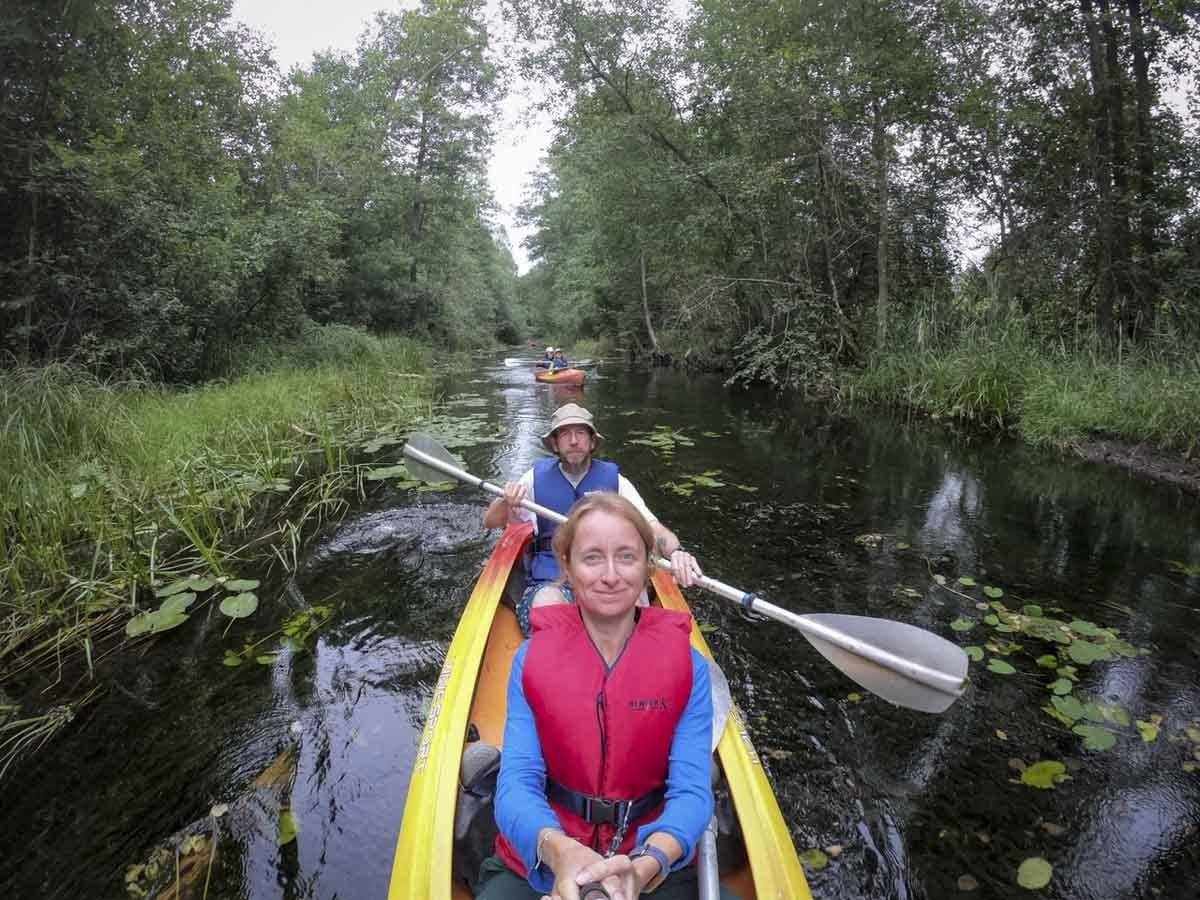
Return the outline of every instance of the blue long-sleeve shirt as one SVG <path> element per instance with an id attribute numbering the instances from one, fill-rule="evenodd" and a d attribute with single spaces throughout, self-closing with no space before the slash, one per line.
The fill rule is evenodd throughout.
<path id="1" fill-rule="evenodd" d="M 495 805 L 496 824 L 526 864 L 529 883 L 535 890 L 549 893 L 553 886 L 553 872 L 546 866 L 535 867 L 537 835 L 545 827 L 563 827 L 546 799 L 546 767 L 538 733 L 523 687 L 523 670 L 528 641 L 515 654 L 507 694 L 507 717 Z M 683 856 L 671 866 L 673 871 L 689 863 L 697 841 L 712 816 L 711 762 L 712 704 L 710 675 L 704 658 L 692 647 L 693 681 L 688 703 L 678 723 L 670 749 L 664 806 L 659 817 L 639 827 L 636 839 L 638 845 L 655 832 L 669 833 L 683 847 Z"/>

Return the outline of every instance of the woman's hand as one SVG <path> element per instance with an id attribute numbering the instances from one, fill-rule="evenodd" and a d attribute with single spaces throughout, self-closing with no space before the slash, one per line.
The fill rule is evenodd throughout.
<path id="1" fill-rule="evenodd" d="M 693 586 L 703 574 L 696 558 L 691 554 L 678 547 L 670 556 L 673 576 L 680 586 L 685 588 Z"/>
<path id="2" fill-rule="evenodd" d="M 580 900 L 580 888 L 590 881 L 599 881 L 612 900 L 637 900 L 637 883 L 633 865 L 626 856 L 605 859 L 589 847 L 584 846 L 577 841 L 568 839 L 555 847 L 552 868 L 554 875 L 553 893 L 542 895 L 541 900 Z M 610 876 L 608 865 L 615 859 L 624 859 L 624 866 L 617 864 Z M 618 872 L 629 871 L 630 878 L 621 878 Z M 624 886 L 626 893 L 621 893 Z"/>

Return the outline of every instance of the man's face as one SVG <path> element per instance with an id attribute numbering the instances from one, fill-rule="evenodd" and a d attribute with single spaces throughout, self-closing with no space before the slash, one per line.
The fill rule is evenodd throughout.
<path id="1" fill-rule="evenodd" d="M 586 462 L 595 448 L 595 439 L 592 432 L 586 425 L 567 425 L 556 430 L 553 436 L 555 447 L 560 460 L 570 466 L 579 466 Z"/>

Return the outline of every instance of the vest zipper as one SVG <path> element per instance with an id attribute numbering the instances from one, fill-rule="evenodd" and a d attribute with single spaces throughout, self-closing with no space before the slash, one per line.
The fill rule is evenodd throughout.
<path id="1" fill-rule="evenodd" d="M 600 773 L 598 784 L 598 795 L 603 795 L 605 780 L 607 757 L 607 735 L 606 722 L 605 685 L 607 681 L 607 674 L 596 699 L 597 715 L 600 733 L 601 753 Z M 600 843 L 600 827 L 597 823 L 593 835 L 592 848 L 598 850 Z"/>

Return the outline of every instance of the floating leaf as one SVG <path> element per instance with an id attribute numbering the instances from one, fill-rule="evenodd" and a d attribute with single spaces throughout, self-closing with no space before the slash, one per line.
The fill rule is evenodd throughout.
<path id="1" fill-rule="evenodd" d="M 1033 617 L 1042 617 L 1044 614 L 1042 609 L 1039 605 L 1033 604 L 1028 604 L 1023 607 L 1023 613 L 1028 616 Z"/>
<path id="2" fill-rule="evenodd" d="M 170 613 L 172 612 L 181 613 L 187 610 L 190 605 L 195 601 L 197 595 L 193 592 L 183 592 L 170 596 L 164 600 L 159 609 L 159 613 Z"/>
<path id="3" fill-rule="evenodd" d="M 1072 642 L 1068 649 L 1068 654 L 1073 661 L 1081 665 L 1086 665 L 1098 660 L 1111 658 L 1111 654 L 1105 645 L 1086 641 L 1078 640 Z"/>
<path id="4" fill-rule="evenodd" d="M 861 694 L 856 692 L 852 692 L 846 696 L 847 701 L 854 703 L 858 703 L 862 702 L 863 698 Z"/>
<path id="5" fill-rule="evenodd" d="M 1062 677 L 1070 679 L 1073 681 L 1077 680 L 1077 667 L 1066 665 L 1068 666 L 1062 666 L 1056 669 L 1056 674 Z"/>
<path id="6" fill-rule="evenodd" d="M 950 623 L 950 628 L 957 632 L 964 632 L 969 631 L 975 626 L 976 622 L 972 620 L 960 617 Z"/>
<path id="7" fill-rule="evenodd" d="M 1005 741 L 1009 740 L 1006 732 L 1000 729 L 996 729 L 995 732 L 996 737 L 1001 740 Z"/>
<path id="8" fill-rule="evenodd" d="M 1066 773 L 1066 767 L 1062 762 L 1054 760 L 1042 760 L 1028 767 L 1021 774 L 1021 783 L 1040 789 L 1053 789 L 1057 784 L 1070 778 Z"/>
<path id="9" fill-rule="evenodd" d="M 1052 682 L 1048 687 L 1055 695 L 1066 695 L 1072 692 L 1074 685 L 1072 681 L 1065 678 L 1060 678 Z"/>
<path id="10" fill-rule="evenodd" d="M 895 546 L 897 550 L 905 550 L 910 549 L 911 546 L 908 542 L 898 541 Z"/>
<path id="11" fill-rule="evenodd" d="M 1122 727 L 1129 727 L 1131 724 L 1131 717 L 1126 709 L 1118 705 L 1112 705 L 1100 704 L 1099 709 L 1105 721 L 1115 724 Z"/>
<path id="12" fill-rule="evenodd" d="M 709 623 L 703 623 L 698 626 L 702 634 L 711 634 L 719 629 L 716 625 Z"/>
<path id="13" fill-rule="evenodd" d="M 980 646 L 964 646 L 964 651 L 970 660 L 977 662 L 981 661 L 984 657 L 984 651 Z"/>
<path id="14" fill-rule="evenodd" d="M 283 846 L 295 840 L 300 831 L 298 823 L 291 809 L 286 808 L 281 811 L 277 829 L 277 842 L 278 846 Z"/>
<path id="15" fill-rule="evenodd" d="M 1065 696 L 1056 696 L 1050 699 L 1053 707 L 1072 722 L 1084 717 L 1084 708 L 1077 698 L 1072 695 Z"/>
<path id="16" fill-rule="evenodd" d="M 157 597 L 164 598 L 184 591 L 191 590 L 190 584 L 192 579 L 190 577 L 174 582 L 167 586 L 159 588 L 155 588 L 154 592 Z"/>
<path id="17" fill-rule="evenodd" d="M 983 589 L 983 593 L 988 597 L 992 599 L 998 599 L 1004 596 L 1004 592 L 1001 588 L 993 586 L 985 586 Z"/>
<path id="18" fill-rule="evenodd" d="M 1158 725 L 1151 722 L 1140 720 L 1136 720 L 1135 724 L 1144 742 L 1147 743 L 1155 741 L 1159 734 L 1160 729 Z"/>
<path id="19" fill-rule="evenodd" d="M 979 882 L 974 877 L 969 874 L 962 874 L 957 881 L 957 887 L 959 891 L 968 892 L 976 890 L 979 886 Z"/>
<path id="20" fill-rule="evenodd" d="M 1039 667 L 1053 669 L 1057 667 L 1058 663 L 1058 658 L 1056 655 L 1048 654 L 1037 658 L 1036 662 Z"/>
<path id="21" fill-rule="evenodd" d="M 179 610 L 173 609 L 160 610 L 142 614 L 131 619 L 127 622 L 125 631 L 128 638 L 136 637 L 146 634 L 154 634 L 163 632 L 174 628 L 188 620 L 187 614 Z"/>
<path id="22" fill-rule="evenodd" d="M 236 667 L 241 665 L 243 661 L 241 655 L 230 650 L 226 650 L 222 661 L 225 666 L 230 667 Z"/>
<path id="23" fill-rule="evenodd" d="M 818 871 L 827 867 L 829 863 L 828 857 L 822 850 L 815 848 L 811 848 L 800 853 L 799 858 L 804 867 L 813 871 Z"/>
<path id="24" fill-rule="evenodd" d="M 229 581 L 224 584 L 225 590 L 232 593 L 239 593 L 247 591 L 252 591 L 260 586 L 260 581 L 251 579 L 238 579 Z"/>
<path id="25" fill-rule="evenodd" d="M 212 588 L 217 582 L 213 579 L 206 576 L 191 576 L 187 581 L 187 590 L 197 592 L 197 593 L 206 591 Z"/>
<path id="26" fill-rule="evenodd" d="M 995 627 L 999 625 L 999 621 L 998 617 L 994 614 L 989 614 L 984 617 L 984 622 L 989 625 Z"/>
<path id="27" fill-rule="evenodd" d="M 1111 732 L 1098 726 L 1081 724 L 1074 726 L 1073 731 L 1084 738 L 1085 749 L 1101 751 L 1111 748 L 1116 743 L 1116 736 Z"/>
<path id="28" fill-rule="evenodd" d="M 1075 721 L 1051 705 L 1045 705 L 1040 708 L 1049 715 L 1070 729 L 1073 725 Z"/>
<path id="29" fill-rule="evenodd" d="M 220 611 L 225 615 L 234 619 L 244 618 L 250 615 L 257 609 L 258 599 L 255 594 L 247 592 L 225 597 L 220 604 Z"/>
<path id="30" fill-rule="evenodd" d="M 1070 629 L 1077 634 L 1092 637 L 1106 636 L 1106 632 L 1091 622 L 1083 620 L 1074 620 L 1069 623 Z"/>
<path id="31" fill-rule="evenodd" d="M 740 484 L 734 484 L 733 486 L 738 489 L 745 492 L 757 492 L 759 487 Z"/>
<path id="32" fill-rule="evenodd" d="M 987 668 L 991 672 L 1002 675 L 1010 675 L 1015 673 L 1016 669 L 1006 661 L 993 658 L 989 660 Z"/>
<path id="33" fill-rule="evenodd" d="M 1041 857 L 1032 857 L 1023 861 L 1018 868 L 1017 881 L 1021 887 L 1031 890 L 1036 890 L 1046 887 L 1051 880 L 1053 868 L 1049 862 Z"/>
<path id="34" fill-rule="evenodd" d="M 255 657 L 256 662 L 261 665 L 272 665 L 278 660 L 278 654 L 263 654 Z"/>
<path id="35" fill-rule="evenodd" d="M 450 481 L 445 482 L 423 483 L 416 489 L 420 492 L 445 492 L 453 490 L 457 487 L 457 482 Z"/>
<path id="36" fill-rule="evenodd" d="M 966 587 L 974 587 L 977 583 L 973 577 L 969 576 L 961 576 L 958 580 L 959 584 Z"/>

